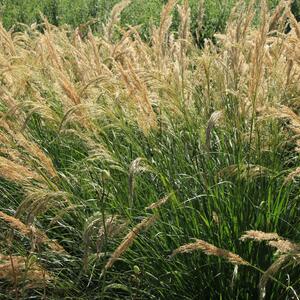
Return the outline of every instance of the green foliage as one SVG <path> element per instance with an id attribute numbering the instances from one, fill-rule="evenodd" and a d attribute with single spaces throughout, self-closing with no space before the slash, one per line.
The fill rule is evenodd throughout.
<path id="1" fill-rule="evenodd" d="M 149 36 L 149 32 L 152 26 L 159 26 L 160 16 L 163 4 L 163 0 L 149 0 L 151 1 L 135 0 L 137 1 L 132 1 L 131 5 L 122 13 L 121 21 L 124 26 L 129 25 L 141 25 L 141 32 L 143 37 Z"/>
<path id="2" fill-rule="evenodd" d="M 292 3 L 291 8 L 293 13 L 298 21 L 299 23 L 300 19 L 300 0 L 294 0 Z"/>
<path id="3" fill-rule="evenodd" d="M 92 18 L 97 18 L 102 23 L 106 21 L 113 6 L 120 1 L 116 0 L 40 0 L 1 0 L 2 10 L 2 18 L 5 28 L 10 28 L 18 22 L 23 23 L 30 24 L 34 22 L 40 22 L 40 12 L 47 16 L 50 22 L 55 25 L 69 24 L 74 27 L 87 22 Z M 223 0 L 219 1 L 209 0 L 205 0 L 204 11 L 205 11 L 202 29 L 199 30 L 197 22 L 199 10 L 199 0 L 190 0 L 191 14 L 191 26 L 194 37 L 196 37 L 196 31 L 199 31 L 200 44 L 206 38 L 212 38 L 215 32 L 223 31 L 225 27 L 227 19 L 233 6 L 237 0 Z M 133 0 L 131 4 L 122 14 L 122 25 L 140 25 L 142 36 L 147 38 L 152 25 L 158 26 L 162 7 L 167 1 L 161 0 L 151 0 L 147 1 L 139 0 Z M 299 0 L 295 0 L 292 7 L 296 16 L 299 16 Z M 178 28 L 179 21 L 176 15 L 172 27 L 174 31 Z M 269 0 L 269 6 L 274 7 L 278 2 L 278 0 Z M 16 29 L 20 28 L 16 25 Z"/>

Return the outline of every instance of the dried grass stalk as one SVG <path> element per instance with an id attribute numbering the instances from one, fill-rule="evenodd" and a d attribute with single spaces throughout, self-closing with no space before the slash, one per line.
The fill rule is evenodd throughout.
<path id="1" fill-rule="evenodd" d="M 185 48 L 185 46 L 184 46 L 189 37 L 190 31 L 190 9 L 189 4 L 187 0 L 184 0 L 183 6 L 178 6 L 178 11 L 180 16 L 181 22 L 180 21 L 179 35 L 181 39 L 182 48 Z"/>
<path id="2" fill-rule="evenodd" d="M 196 21 L 197 26 L 196 31 L 196 38 L 198 43 L 200 42 L 202 27 L 203 29 L 203 22 L 205 9 L 204 0 L 199 0 L 198 10 L 197 19 L 197 23 Z"/>
<path id="3" fill-rule="evenodd" d="M 295 113 L 292 109 L 284 105 L 282 105 L 278 107 L 267 107 L 260 110 L 265 116 L 270 117 L 274 117 L 280 119 L 286 119 L 290 122 L 287 126 L 296 134 L 300 134 L 300 116 Z"/>
<path id="4" fill-rule="evenodd" d="M 132 161 L 129 168 L 129 178 L 128 182 L 129 194 L 129 203 L 130 207 L 132 206 L 133 202 L 134 193 L 135 185 L 135 178 L 137 174 L 145 172 L 149 172 L 152 171 L 151 167 L 148 165 L 146 160 L 142 158 L 139 157 Z"/>
<path id="5" fill-rule="evenodd" d="M 266 233 L 261 231 L 253 230 L 248 230 L 250 231 L 246 231 L 244 235 L 240 238 L 243 241 L 249 239 L 257 241 L 266 241 L 275 240 L 279 240 L 282 238 L 276 233 Z"/>
<path id="6" fill-rule="evenodd" d="M 221 257 L 227 260 L 231 263 L 237 265 L 250 265 L 248 262 L 243 259 L 238 255 L 229 251 L 217 247 L 213 245 L 202 240 L 198 240 L 194 243 L 186 244 L 174 250 L 171 256 L 172 257 L 180 253 L 187 253 L 198 250 L 202 250 L 206 255 L 211 255 Z"/>
<path id="7" fill-rule="evenodd" d="M 300 27 L 294 15 L 291 11 L 292 10 L 288 10 L 287 13 L 287 15 L 289 19 L 291 26 L 294 30 L 298 39 L 300 39 Z"/>
<path id="8" fill-rule="evenodd" d="M 266 286 L 269 279 L 279 271 L 282 266 L 286 263 L 288 259 L 288 255 L 282 255 L 267 269 L 261 278 L 259 284 L 260 294 L 260 298 L 261 300 L 265 298 L 266 294 Z"/>
<path id="9" fill-rule="evenodd" d="M 224 168 L 223 169 L 219 171 L 218 175 L 221 177 L 228 176 L 238 176 L 242 179 L 250 179 L 269 175 L 271 171 L 267 168 L 263 166 L 250 164 L 244 164 L 238 165 L 234 164 Z"/>
<path id="10" fill-rule="evenodd" d="M 295 178 L 300 176 L 300 167 L 296 168 L 295 170 L 288 174 L 289 175 L 285 178 L 284 182 L 287 183 L 291 182 L 295 180 Z"/>
<path id="11" fill-rule="evenodd" d="M 40 176 L 36 173 L 33 171 L 22 165 L 0 156 L 0 176 L 5 179 L 9 181 L 13 181 L 19 183 L 25 183 L 29 182 L 34 179 L 36 180 L 40 180 Z"/>
<path id="12" fill-rule="evenodd" d="M 29 236 L 31 233 L 32 232 L 30 227 L 27 225 L 26 225 L 18 219 L 14 217 L 8 215 L 1 211 L 0 212 L 0 218 L 6 222 L 11 228 L 16 230 L 18 231 L 25 236 Z"/>
<path id="13" fill-rule="evenodd" d="M 224 116 L 223 111 L 215 111 L 210 117 L 207 124 L 206 133 L 206 146 L 209 151 L 210 149 L 211 137 L 211 133 L 214 127 L 219 124 L 219 123 Z"/>
<path id="14" fill-rule="evenodd" d="M 292 242 L 288 240 L 286 240 L 282 239 L 284 240 L 269 241 L 268 244 L 273 247 L 277 249 L 279 252 L 284 253 L 299 252 L 300 254 L 300 245 Z"/>
<path id="15" fill-rule="evenodd" d="M 62 246 L 60 245 L 55 241 L 53 241 L 47 237 L 47 235 L 40 230 L 36 228 L 33 226 L 29 226 L 25 224 L 18 219 L 14 217 L 8 215 L 1 211 L 0 212 L 0 218 L 6 222 L 12 229 L 16 230 L 23 235 L 30 238 L 34 238 L 34 242 L 40 244 L 44 244 L 48 245 L 50 249 L 56 252 L 66 252 Z"/>
<path id="16" fill-rule="evenodd" d="M 112 254 L 110 258 L 106 264 L 103 271 L 102 272 L 101 276 L 103 276 L 104 272 L 112 267 L 114 263 L 119 257 L 123 255 L 123 254 L 133 243 L 135 239 L 140 233 L 142 231 L 146 230 L 157 220 L 157 216 L 151 216 L 144 219 L 129 232 L 117 248 Z"/>
<path id="17" fill-rule="evenodd" d="M 122 0 L 114 6 L 112 10 L 110 19 L 105 28 L 105 35 L 108 40 L 111 40 L 113 32 L 114 26 L 119 23 L 120 19 L 120 15 L 123 10 L 131 3 L 131 0 Z"/>
<path id="18" fill-rule="evenodd" d="M 49 272 L 44 269 L 39 263 L 35 261 L 31 261 L 27 258 L 22 256 L 8 256 L 0 254 L 0 279 L 4 279 L 9 281 L 15 284 L 22 283 L 22 281 L 29 281 L 25 287 L 30 288 L 36 288 L 42 286 L 49 283 L 53 279 Z"/>
<path id="19" fill-rule="evenodd" d="M 173 194 L 174 193 L 172 193 L 168 195 L 151 204 L 147 207 L 146 206 L 146 210 L 151 210 L 156 209 L 160 207 L 166 203 L 170 198 Z"/>
<path id="20" fill-rule="evenodd" d="M 170 14 L 177 2 L 177 0 L 169 0 L 163 9 L 161 15 L 159 31 L 159 43 L 162 45 L 164 43 L 164 39 L 165 35 L 168 31 L 171 24 L 171 20 L 172 18 Z"/>
<path id="21" fill-rule="evenodd" d="M 285 11 L 288 6 L 289 6 L 291 1 L 281 0 L 280 2 L 275 9 L 271 17 L 270 16 L 269 25 L 269 31 L 270 31 L 274 30 L 276 25 L 280 19 L 280 18 Z"/>
<path id="22" fill-rule="evenodd" d="M 103 245 L 111 238 L 118 236 L 126 230 L 128 224 L 127 220 L 125 220 L 119 216 L 115 215 L 105 216 L 105 219 L 103 223 L 103 214 L 98 212 L 87 220 L 83 234 L 83 241 L 85 246 L 84 261 L 84 268 L 87 268 L 88 257 L 91 249 L 94 244 L 93 242 L 96 238 L 96 245 L 97 255 L 101 252 Z"/>
<path id="23" fill-rule="evenodd" d="M 21 132 L 15 128 L 15 124 L 6 120 L 3 116 L 0 120 L 0 140 L 2 143 L 5 139 L 5 145 L 6 149 L 4 153 L 5 153 L 9 156 L 11 163 L 4 159 L 6 158 L 1 158 L 4 166 L 4 161 L 12 166 L 12 170 L 16 169 L 16 164 L 20 165 L 20 176 L 25 167 L 26 168 L 29 169 L 24 173 L 24 177 L 27 177 L 29 171 L 34 175 L 29 176 L 28 180 L 32 177 L 36 179 L 40 179 L 38 174 L 32 170 L 36 165 L 40 166 L 52 177 L 57 177 L 57 173 L 52 161 L 45 153 L 37 144 L 33 142 Z M 15 180 L 17 181 L 21 179 Z"/>

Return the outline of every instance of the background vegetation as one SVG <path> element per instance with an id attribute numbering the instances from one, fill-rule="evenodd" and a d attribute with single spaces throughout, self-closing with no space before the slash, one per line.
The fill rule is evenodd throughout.
<path id="1" fill-rule="evenodd" d="M 101 30 L 101 24 L 106 22 L 112 8 L 119 0 L 20 0 L 1 0 L 0 5 L 2 5 L 1 13 L 4 26 L 7 30 L 13 26 L 16 30 L 22 28 L 16 24 L 19 23 L 31 24 L 35 22 L 41 23 L 40 12 L 46 16 L 51 24 L 58 25 L 69 24 L 75 27 L 88 22 L 91 18 L 96 18 L 99 22 L 91 28 L 95 31 Z M 191 9 L 191 30 L 196 40 L 202 45 L 205 38 L 212 38 L 214 33 L 224 30 L 228 16 L 236 0 L 219 0 L 221 1 L 207 0 L 202 1 L 196 0 L 190 0 L 189 2 Z M 140 0 L 135 0 L 122 12 L 121 21 L 122 26 L 133 25 L 141 25 L 141 36 L 148 39 L 151 26 L 159 24 L 161 10 L 166 1 L 164 0 L 150 0 L 146 1 Z M 300 17 L 299 4 L 299 0 L 294 0 L 292 6 L 292 11 L 298 19 Z M 173 20 L 172 30 L 177 31 L 179 24 L 179 19 L 178 17 Z M 267 0 L 272 9 L 278 4 L 279 0 Z M 203 24 L 199 25 L 199 15 L 204 14 Z"/>
<path id="2" fill-rule="evenodd" d="M 298 299 L 300 290 L 300 216 L 299 211 L 300 179 L 300 88 L 300 26 L 291 12 L 287 1 L 281 1 L 275 9 L 268 9 L 266 1 L 246 3 L 242 0 L 234 9 L 228 20 L 225 32 L 216 34 L 213 42 L 207 41 L 201 49 L 194 44 L 189 25 L 189 7 L 186 0 L 178 6 L 171 0 L 163 8 L 157 27 L 147 30 L 151 43 L 142 38 L 136 29 L 121 26 L 120 14 L 130 8 L 128 0 L 113 9 L 100 33 L 94 34 L 88 27 L 73 29 L 69 26 L 57 27 L 42 19 L 43 32 L 38 25 L 22 27 L 22 32 L 0 28 L 0 299 L 275 299 Z M 172 20 L 178 23 L 172 28 Z"/>

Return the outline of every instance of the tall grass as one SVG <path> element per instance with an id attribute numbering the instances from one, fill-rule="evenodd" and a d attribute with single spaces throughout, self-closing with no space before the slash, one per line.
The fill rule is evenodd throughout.
<path id="1" fill-rule="evenodd" d="M 33 24 L 22 33 L 11 33 L 0 26 L 0 129 L 0 188 L 1 194 L 0 299 L 30 298 L 45 299 L 218 299 L 297 298 L 300 291 L 299 262 L 300 217 L 299 212 L 299 94 L 299 67 L 300 26 L 291 14 L 288 1 L 281 1 L 275 11 L 270 11 L 264 0 L 257 11 L 253 0 L 247 5 L 241 0 L 232 12 L 224 34 L 216 34 L 216 43 L 207 40 L 202 50 L 194 46 L 190 32 L 188 1 L 178 6 L 171 0 L 164 6 L 159 26 L 153 29 L 150 44 L 142 40 L 136 27 L 125 29 L 119 26 L 119 15 L 129 2 L 125 0 L 114 8 L 101 36 L 94 36 L 88 28 L 79 27 L 75 30 L 55 27 L 44 18 L 42 34 Z M 173 9 L 177 9 L 181 24 L 177 35 L 170 32 Z M 286 33 L 285 26 L 291 26 L 292 32 Z"/>

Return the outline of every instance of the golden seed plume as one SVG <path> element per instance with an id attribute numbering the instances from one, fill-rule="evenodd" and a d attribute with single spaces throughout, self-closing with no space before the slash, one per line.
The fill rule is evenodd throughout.
<path id="1" fill-rule="evenodd" d="M 47 235 L 40 230 L 34 227 L 35 226 L 30 226 L 25 224 L 18 219 L 14 217 L 8 215 L 1 211 L 0 212 L 0 219 L 1 219 L 7 223 L 12 229 L 16 230 L 23 235 L 30 238 L 33 238 L 35 243 L 39 244 L 42 243 L 48 245 L 50 249 L 56 252 L 66 252 L 63 247 L 56 242 L 48 238 Z"/>
<path id="2" fill-rule="evenodd" d="M 266 270 L 260 280 L 259 284 L 260 294 L 260 298 L 261 300 L 265 298 L 266 294 L 266 286 L 269 279 L 278 272 L 283 265 L 287 262 L 288 258 L 288 256 L 286 255 L 282 255 Z"/>
<path id="3" fill-rule="evenodd" d="M 296 168 L 295 170 L 288 174 L 288 176 L 286 177 L 284 182 L 287 183 L 294 181 L 295 179 L 296 178 L 300 176 L 300 167 Z"/>
<path id="4" fill-rule="evenodd" d="M 0 176 L 6 179 L 6 180 L 13 181 L 21 183 L 25 183 L 30 181 L 34 179 L 39 180 L 40 178 L 38 174 L 37 174 L 33 171 L 22 165 L 14 162 L 4 157 L 0 157 Z"/>
<path id="5" fill-rule="evenodd" d="M 105 29 L 106 38 L 109 40 L 111 40 L 113 32 L 114 26 L 119 23 L 120 19 L 120 15 L 123 10 L 131 3 L 131 0 L 122 0 L 114 6 L 112 10 L 110 19 L 108 23 L 106 24 Z"/>
<path id="6" fill-rule="evenodd" d="M 146 210 L 151 210 L 156 209 L 160 207 L 166 203 L 170 198 L 173 194 L 174 193 L 172 193 L 168 195 L 151 204 L 147 207 L 146 206 Z"/>
<path id="7" fill-rule="evenodd" d="M 28 282 L 24 288 L 35 288 L 43 286 L 50 283 L 53 279 L 49 272 L 42 267 L 37 261 L 33 261 L 28 258 L 21 256 L 9 256 L 0 254 L 0 278 L 7 280 L 17 285 L 23 283 L 24 279 Z"/>
<path id="8" fill-rule="evenodd" d="M 277 250 L 282 253 L 299 252 L 300 254 L 300 245 L 298 244 L 296 244 L 288 240 L 276 240 L 274 241 L 269 241 L 268 244 L 273 247 L 277 249 Z"/>
<path id="9" fill-rule="evenodd" d="M 178 248 L 174 250 L 171 256 L 172 257 L 180 253 L 187 253 L 199 250 L 203 251 L 206 255 L 211 255 L 223 258 L 227 260 L 231 263 L 237 265 L 248 265 L 250 264 L 238 255 L 229 251 L 217 247 L 213 245 L 202 240 L 197 240 L 196 242 L 188 244 L 183 245 Z"/>
<path id="10" fill-rule="evenodd" d="M 125 237 L 117 248 L 112 254 L 105 266 L 101 276 L 103 276 L 104 272 L 112 267 L 115 262 L 119 257 L 123 255 L 123 254 L 133 243 L 136 238 L 141 232 L 146 230 L 157 220 L 157 216 L 151 216 L 144 219 L 129 232 Z"/>
<path id="11" fill-rule="evenodd" d="M 261 231 L 253 230 L 248 230 L 250 231 L 246 231 L 244 235 L 240 238 L 242 241 L 249 239 L 257 241 L 266 241 L 275 240 L 279 240 L 282 238 L 276 233 L 266 233 Z"/>

